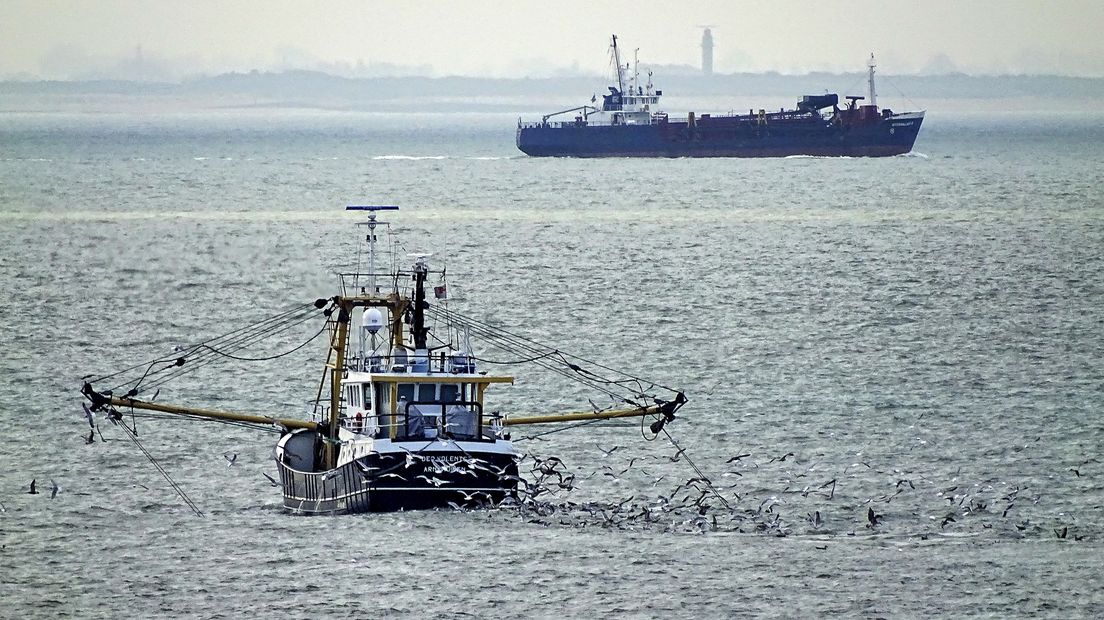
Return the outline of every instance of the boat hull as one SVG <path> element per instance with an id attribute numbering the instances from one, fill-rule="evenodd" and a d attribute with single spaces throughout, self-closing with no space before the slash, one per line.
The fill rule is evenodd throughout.
<path id="1" fill-rule="evenodd" d="M 456 448 L 434 442 L 428 447 L 425 442 L 419 442 L 401 452 L 371 453 L 330 470 L 309 472 L 297 470 L 280 460 L 276 461 L 283 490 L 284 508 L 294 514 L 326 514 L 330 515 L 429 509 L 463 506 L 497 505 L 508 498 L 516 497 L 518 480 L 517 455 L 512 453 L 480 451 L 478 445 Z"/>
<path id="2" fill-rule="evenodd" d="M 911 151 L 923 120 L 923 113 L 907 113 L 852 125 L 829 122 L 814 116 L 762 123 L 749 116 L 703 118 L 695 122 L 657 122 L 645 125 L 591 125 L 584 123 L 532 123 L 519 125 L 516 135 L 517 148 L 528 155 L 542 157 L 741 157 L 747 158 L 805 156 L 883 157 L 903 154 Z"/>

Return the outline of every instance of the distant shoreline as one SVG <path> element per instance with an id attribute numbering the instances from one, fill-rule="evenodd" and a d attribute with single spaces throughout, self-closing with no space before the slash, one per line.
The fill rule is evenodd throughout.
<path id="1" fill-rule="evenodd" d="M 123 81 L 0 81 L 0 109 L 1 113 L 211 111 L 296 109 L 341 112 L 446 112 L 542 114 L 589 102 L 591 96 L 605 92 L 604 80 L 599 77 L 520 79 L 402 77 L 349 79 L 316 72 L 297 71 L 278 73 L 242 73 L 199 78 L 175 83 Z M 879 76 L 879 105 L 899 110 L 936 107 L 964 111 L 1025 110 L 1096 111 L 1104 97 L 1104 78 L 1080 78 L 1053 76 L 969 76 L 957 74 L 941 76 Z M 756 74 L 678 75 L 656 79 L 656 87 L 665 91 L 661 108 L 672 113 L 693 110 L 721 112 L 734 109 L 793 107 L 800 96 L 827 92 L 866 95 L 865 73 L 837 74 L 816 73 L 805 75 Z"/>

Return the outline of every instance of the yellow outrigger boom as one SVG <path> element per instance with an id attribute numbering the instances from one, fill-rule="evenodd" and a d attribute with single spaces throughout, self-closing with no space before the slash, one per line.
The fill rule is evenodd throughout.
<path id="1" fill-rule="evenodd" d="M 654 414 L 663 414 L 661 406 L 649 406 L 641 408 L 614 410 L 599 412 L 583 412 L 547 415 L 542 415 L 507 417 L 501 422 L 505 426 L 551 423 L 609 419 L 631 417 L 642 417 Z"/>
<path id="2" fill-rule="evenodd" d="M 272 426 L 282 426 L 289 429 L 305 429 L 316 430 L 321 426 L 317 423 L 305 420 L 289 418 L 278 418 L 267 416 L 244 414 L 208 409 L 154 403 L 126 397 L 119 397 L 113 396 L 106 399 L 104 403 L 117 407 L 124 407 L 182 415 L 241 422 Z"/>
<path id="3" fill-rule="evenodd" d="M 102 402 L 114 407 L 129 408 L 221 420 L 241 422 L 269 426 L 279 426 L 289 429 L 299 429 L 318 430 L 323 426 L 316 422 L 292 418 L 282 418 L 201 408 L 156 403 L 125 397 L 110 396 Z M 502 420 L 503 426 L 512 426 L 612 419 L 656 415 L 668 416 L 668 412 L 673 415 L 673 408 L 666 404 L 661 405 L 596 412 L 582 412 L 559 414 L 507 417 Z M 492 379 L 484 377 L 483 380 Z"/>

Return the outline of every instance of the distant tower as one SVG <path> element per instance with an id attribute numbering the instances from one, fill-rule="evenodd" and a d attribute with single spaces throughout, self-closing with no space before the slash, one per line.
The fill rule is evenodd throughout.
<path id="1" fill-rule="evenodd" d="M 702 52 L 702 71 L 704 75 L 709 76 L 713 75 L 713 38 L 711 32 L 711 26 L 699 26 L 704 28 L 701 44 Z"/>

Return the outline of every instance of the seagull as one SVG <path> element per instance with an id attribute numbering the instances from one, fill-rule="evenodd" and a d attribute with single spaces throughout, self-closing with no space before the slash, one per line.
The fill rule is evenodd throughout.
<path id="1" fill-rule="evenodd" d="M 377 479 L 392 478 L 397 478 L 404 481 L 408 481 L 405 477 L 399 474 L 395 473 L 386 473 L 375 477 Z"/>
<path id="2" fill-rule="evenodd" d="M 354 465 L 360 470 L 363 475 L 368 475 L 372 472 L 377 470 L 380 468 L 368 466 L 365 462 L 358 460 L 354 461 Z"/>
<path id="3" fill-rule="evenodd" d="M 488 464 L 488 468 L 483 468 L 499 477 L 504 477 L 508 475 L 508 470 L 510 467 L 509 463 L 501 467 L 496 466 L 492 464 Z"/>
<path id="4" fill-rule="evenodd" d="M 479 499 L 479 496 L 485 496 L 489 498 L 489 495 L 485 492 L 481 491 L 477 491 L 470 494 L 458 489 L 457 491 L 464 496 L 464 502 L 470 502 Z"/>
<path id="5" fill-rule="evenodd" d="M 37 494 L 39 493 L 36 488 L 36 480 L 32 479 L 29 489 L 26 493 L 33 494 Z"/>
<path id="6" fill-rule="evenodd" d="M 615 451 L 622 446 L 615 446 L 608 450 L 608 451 L 601 446 L 596 444 L 596 445 L 603 453 L 603 457 L 607 457 Z"/>
<path id="7" fill-rule="evenodd" d="M 629 460 L 628 464 L 624 469 L 619 472 L 619 475 L 622 475 L 631 469 L 633 465 L 640 457 L 634 457 Z"/>
<path id="8" fill-rule="evenodd" d="M 752 455 L 749 453 L 747 454 L 740 454 L 732 457 L 725 462 L 727 463 L 737 462 L 744 458 L 748 457 Z"/>
<path id="9" fill-rule="evenodd" d="M 1068 526 L 1062 526 L 1061 530 L 1055 529 L 1054 532 L 1057 538 L 1062 539 L 1066 539 L 1068 531 Z"/>
<path id="10" fill-rule="evenodd" d="M 228 467 L 232 466 L 236 461 L 238 455 L 237 453 L 233 453 L 228 455 L 226 454 L 223 455 L 228 462 Z"/>
<path id="11" fill-rule="evenodd" d="M 529 486 L 528 481 L 518 476 L 514 475 L 503 475 L 499 477 L 502 480 L 511 481 L 515 482 L 520 483 L 525 486 Z"/>
<path id="12" fill-rule="evenodd" d="M 278 487 L 279 485 L 278 481 L 275 479 L 270 475 L 265 472 L 260 472 L 267 478 L 273 487 Z"/>
<path id="13" fill-rule="evenodd" d="M 947 524 L 956 522 L 954 515 L 955 513 L 952 512 L 945 516 L 940 526 L 943 530 Z"/>
<path id="14" fill-rule="evenodd" d="M 879 515 L 874 512 L 873 508 L 868 508 L 867 518 L 868 520 L 868 527 L 874 527 L 878 525 L 880 521 L 884 518 L 884 515 Z"/>
<path id="15" fill-rule="evenodd" d="M 773 458 L 767 463 L 771 463 L 777 461 L 782 462 L 786 461 L 787 458 L 795 456 L 793 452 L 790 452 L 780 457 Z"/>
<path id="16" fill-rule="evenodd" d="M 53 479 L 51 479 L 51 486 L 52 484 L 51 493 L 51 499 L 54 499 L 61 490 L 61 489 Z"/>

